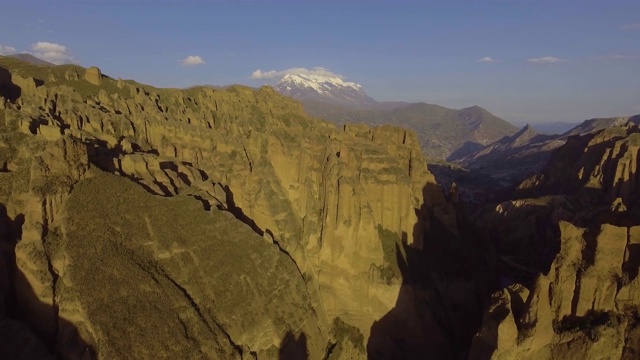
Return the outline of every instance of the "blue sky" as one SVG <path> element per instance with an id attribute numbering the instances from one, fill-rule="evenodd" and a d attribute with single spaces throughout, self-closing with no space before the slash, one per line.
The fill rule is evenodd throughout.
<path id="1" fill-rule="evenodd" d="M 275 82 L 277 78 L 251 79 L 252 72 L 322 67 L 362 86 L 376 100 L 421 101 L 459 108 L 477 104 L 514 123 L 564 121 L 579 121 L 593 117 L 632 115 L 640 112 L 640 1 L 517 1 L 347 1 L 291 1 L 97 0 L 67 1 L 2 0 L 0 16 L 0 53 L 31 52 L 58 62 L 74 61 L 84 66 L 97 65 L 106 74 L 164 87 L 185 87 L 196 84 L 224 84 L 236 83 L 258 86 Z M 189 67 L 179 62 L 190 57 Z"/>

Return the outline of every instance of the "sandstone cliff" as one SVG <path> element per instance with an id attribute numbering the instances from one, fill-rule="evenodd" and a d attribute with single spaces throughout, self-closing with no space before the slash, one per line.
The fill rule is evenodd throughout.
<path id="1" fill-rule="evenodd" d="M 7 224 L 20 223 L 20 236 L 5 238 L 6 267 L 11 269 L 4 294 L 16 300 L 12 307 L 49 347 L 65 358 L 278 358 L 324 358 L 363 358 L 372 326 L 397 306 L 402 289 L 414 289 L 398 264 L 409 263 L 407 250 L 422 252 L 426 242 L 438 244 L 434 234 L 445 233 L 452 239 L 459 239 L 455 208 L 447 202 L 428 170 L 413 132 L 389 126 L 372 127 L 348 125 L 341 128 L 307 117 L 300 105 L 266 87 L 256 91 L 238 85 L 224 90 L 196 88 L 186 90 L 160 89 L 105 76 L 96 68 L 85 69 L 74 66 L 36 67 L 8 58 L 0 58 L 0 166 L 0 202 L 7 207 Z M 423 297 L 439 296 L 426 305 L 409 296 L 416 305 L 404 315 L 412 318 L 418 312 L 427 316 L 417 327 L 432 326 L 444 335 L 437 342 L 451 346 L 451 339 L 467 336 L 430 318 L 463 316 L 436 304 L 452 296 L 473 302 L 467 295 L 477 293 L 476 282 L 452 270 L 431 282 Z M 462 306 L 477 318 L 478 305 Z"/>

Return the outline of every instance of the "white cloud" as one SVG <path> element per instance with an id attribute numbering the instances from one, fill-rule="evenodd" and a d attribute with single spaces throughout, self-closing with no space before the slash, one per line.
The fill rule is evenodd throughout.
<path id="1" fill-rule="evenodd" d="M 185 67 L 191 66 L 195 66 L 205 64 L 204 60 L 199 56 L 197 55 L 191 55 L 184 58 L 186 59 L 179 60 L 180 64 Z"/>
<path id="2" fill-rule="evenodd" d="M 528 59 L 527 62 L 537 64 L 549 64 L 567 62 L 567 60 L 555 57 L 548 56 L 544 56 L 546 57 L 532 58 Z"/>
<path id="3" fill-rule="evenodd" d="M 640 22 L 638 23 L 631 23 L 622 25 L 619 27 L 626 30 L 639 29 L 640 29 Z"/>
<path id="4" fill-rule="evenodd" d="M 62 64 L 71 63 L 76 64 L 80 63 L 71 55 L 70 49 L 65 46 L 59 44 L 47 42 L 38 42 L 30 46 L 33 52 L 33 55 L 43 60 L 48 61 L 55 64 Z"/>
<path id="5" fill-rule="evenodd" d="M 501 60 L 495 59 L 492 58 L 487 56 L 480 59 L 476 60 L 476 62 L 487 63 L 494 63 L 501 62 Z"/>
<path id="6" fill-rule="evenodd" d="M 279 71 L 275 70 L 267 71 L 263 71 L 258 69 L 253 72 L 250 77 L 252 79 L 267 79 L 280 78 L 290 74 L 317 75 L 334 77 L 343 78 L 343 75 L 336 74 L 325 68 L 321 67 L 315 67 L 311 69 L 304 68 L 300 67 L 301 68 L 292 68 Z"/>
<path id="7" fill-rule="evenodd" d="M 16 50 L 14 47 L 2 45 L 0 43 L 0 55 L 10 55 L 16 52 Z"/>

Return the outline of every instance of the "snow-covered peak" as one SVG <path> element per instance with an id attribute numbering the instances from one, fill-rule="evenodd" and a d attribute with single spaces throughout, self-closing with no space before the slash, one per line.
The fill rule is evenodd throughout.
<path id="1" fill-rule="evenodd" d="M 306 100 L 316 100 L 329 102 L 349 107 L 356 107 L 360 108 L 375 105 L 376 101 L 369 97 L 364 91 L 361 85 L 353 82 L 344 81 L 341 77 L 337 76 L 309 74 L 287 74 L 273 87 L 280 92 L 297 99 Z"/>
<path id="2" fill-rule="evenodd" d="M 362 91 L 362 86 L 352 82 L 347 82 L 338 77 L 325 76 L 321 75 L 299 74 L 288 74 L 279 81 L 278 85 L 294 85 L 298 87 L 304 87 L 313 89 L 321 94 L 328 92 L 334 88 L 352 88 L 357 91 Z"/>

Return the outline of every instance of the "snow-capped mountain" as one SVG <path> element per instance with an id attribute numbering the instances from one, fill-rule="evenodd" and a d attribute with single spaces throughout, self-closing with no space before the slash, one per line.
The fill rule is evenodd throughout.
<path id="1" fill-rule="evenodd" d="M 376 105 L 378 103 L 366 94 L 361 85 L 353 82 L 347 82 L 338 77 L 325 76 L 319 75 L 293 74 L 287 74 L 273 87 L 278 91 L 285 95 L 301 100 L 311 100 L 331 103 L 348 107 L 363 108 L 368 108 Z"/>

